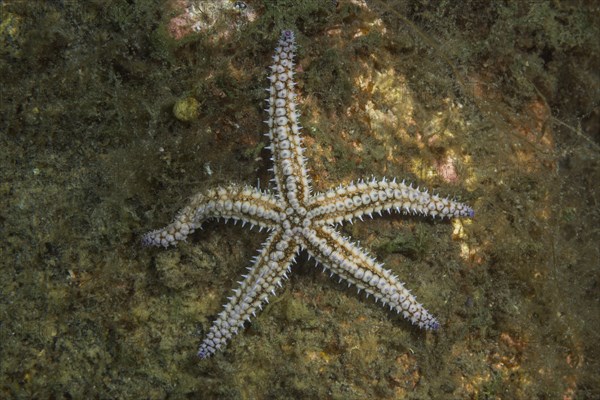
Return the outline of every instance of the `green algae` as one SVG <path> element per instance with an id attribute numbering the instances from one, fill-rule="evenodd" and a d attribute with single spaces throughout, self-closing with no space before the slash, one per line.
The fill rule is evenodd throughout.
<path id="1" fill-rule="evenodd" d="M 1 5 L 0 183 L 2 248 L 0 299 L 0 393 L 2 398 L 182 398 L 593 398 L 598 396 L 598 230 L 598 121 L 599 15 L 590 5 L 558 2 L 506 3 L 368 2 L 279 1 L 251 4 L 259 16 L 252 24 L 228 23 L 233 15 L 225 13 L 209 31 L 174 41 L 166 27 L 174 12 L 153 2 L 6 2 Z M 311 171 L 317 190 L 372 174 L 405 178 L 475 205 L 476 217 L 462 225 L 402 216 L 378 218 L 342 228 L 395 272 L 442 323 L 439 333 L 425 333 L 330 278 L 301 255 L 285 288 L 225 349 L 209 361 L 195 358 L 196 347 L 265 235 L 211 222 L 175 250 L 141 248 L 138 235 L 168 222 L 190 194 L 229 180 L 267 186 L 269 177 L 262 108 L 269 59 L 281 28 L 296 29 L 300 46 L 297 77 Z M 199 118 L 183 123 L 172 116 L 175 102 L 188 96 L 203 100 Z"/>
<path id="2" fill-rule="evenodd" d="M 195 98 L 191 97 L 186 97 L 177 100 L 173 107 L 173 115 L 179 120 L 183 122 L 189 122 L 193 121 L 197 119 L 199 115 L 199 111 L 200 103 Z"/>
<path id="3" fill-rule="evenodd" d="M 412 259 L 422 259 L 427 254 L 430 249 L 431 241 L 427 230 L 420 225 L 418 225 L 414 231 L 408 234 L 403 232 L 398 234 L 389 240 L 380 240 L 384 242 L 379 245 L 374 245 L 377 249 L 385 254 L 394 253 L 399 253 Z"/>

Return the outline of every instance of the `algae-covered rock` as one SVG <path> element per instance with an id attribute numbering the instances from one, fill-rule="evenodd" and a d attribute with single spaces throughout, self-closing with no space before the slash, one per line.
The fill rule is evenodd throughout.
<path id="1" fill-rule="evenodd" d="M 10 56 L 17 59 L 21 54 L 21 43 L 22 45 L 21 28 L 22 18 L 19 16 L 10 12 L 3 12 L 0 21 L 0 54 Z"/>

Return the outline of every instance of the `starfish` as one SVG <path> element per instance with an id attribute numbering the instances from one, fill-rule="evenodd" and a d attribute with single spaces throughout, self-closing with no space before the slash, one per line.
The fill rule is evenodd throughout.
<path id="1" fill-rule="evenodd" d="M 440 323 L 424 308 L 391 271 L 386 269 L 358 245 L 338 232 L 336 225 L 384 211 L 440 217 L 474 217 L 474 211 L 466 205 L 395 180 L 379 179 L 362 180 L 333 188 L 321 193 L 312 193 L 310 176 L 307 171 L 298 118 L 294 79 L 295 34 L 289 30 L 283 30 L 274 55 L 269 78 L 267 120 L 270 145 L 274 191 L 265 191 L 254 187 L 235 184 L 208 189 L 192 197 L 188 205 L 180 211 L 169 226 L 144 234 L 143 244 L 167 247 L 185 239 L 208 219 L 223 219 L 268 229 L 269 234 L 259 253 L 211 327 L 199 348 L 198 357 L 208 358 L 224 346 L 264 304 L 287 277 L 298 253 L 303 249 L 330 273 L 366 292 L 421 328 L 437 331 Z"/>

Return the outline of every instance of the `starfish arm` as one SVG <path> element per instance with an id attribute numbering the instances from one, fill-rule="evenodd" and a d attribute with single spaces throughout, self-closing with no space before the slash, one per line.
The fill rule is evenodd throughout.
<path id="1" fill-rule="evenodd" d="M 436 194 L 430 194 L 425 190 L 420 190 L 402 182 L 389 181 L 385 179 L 380 180 L 362 181 L 332 189 L 324 193 L 313 195 L 310 202 L 308 214 L 309 218 L 314 218 L 317 225 L 330 225 L 359 218 L 365 215 L 371 216 L 373 212 L 381 213 L 383 211 L 394 211 L 442 218 L 467 217 L 474 217 L 474 211 L 468 205 L 445 198 L 441 198 Z"/>
<path id="2" fill-rule="evenodd" d="M 203 221 L 212 218 L 221 218 L 238 220 L 265 228 L 272 229 L 279 225 L 283 210 L 274 196 L 259 189 L 248 186 L 229 185 L 225 187 L 219 187 L 202 192 L 192 197 L 188 205 L 179 212 L 173 222 L 165 227 L 145 234 L 142 238 L 143 245 L 162 246 L 167 247 L 187 238 L 194 230 L 200 227 Z"/>
<path id="3" fill-rule="evenodd" d="M 439 323 L 416 299 L 404 286 L 391 271 L 383 268 L 383 264 L 379 264 L 367 253 L 358 246 L 340 235 L 334 228 L 327 226 L 318 226 L 313 229 L 304 229 L 303 234 L 303 244 L 308 252 L 312 256 L 327 269 L 366 292 L 390 307 L 421 328 L 435 330 L 439 329 Z"/>
<path id="4" fill-rule="evenodd" d="M 285 29 L 282 34 L 277 47 L 273 56 L 274 63 L 271 67 L 270 86 L 267 90 L 269 94 L 267 111 L 268 115 L 267 123 L 269 128 L 267 135 L 272 143 L 268 146 L 272 154 L 274 181 L 281 198 L 287 207 L 298 211 L 310 196 L 310 183 L 306 165 L 298 121 L 299 115 L 296 110 L 296 101 L 295 84 L 293 80 L 294 70 L 294 58 L 296 49 L 294 33 Z"/>
<path id="5" fill-rule="evenodd" d="M 289 234 L 280 229 L 273 231 L 265 243 L 245 278 L 233 292 L 233 296 L 229 297 L 229 301 L 213 323 L 208 333 L 199 348 L 198 355 L 201 359 L 209 357 L 226 344 L 239 330 L 243 328 L 244 322 L 249 321 L 251 316 L 254 316 L 257 309 L 262 309 L 263 303 L 268 302 L 269 294 L 275 294 L 275 287 L 280 286 L 283 278 L 287 278 L 287 274 L 298 250 L 298 245 L 295 239 Z"/>

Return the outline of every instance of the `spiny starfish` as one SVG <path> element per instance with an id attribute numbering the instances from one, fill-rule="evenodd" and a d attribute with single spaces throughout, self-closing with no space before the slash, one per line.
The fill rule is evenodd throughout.
<path id="1" fill-rule="evenodd" d="M 166 247 L 184 239 L 209 218 L 240 221 L 268 229 L 270 233 L 244 278 L 214 322 L 199 348 L 198 355 L 202 358 L 208 357 L 224 346 L 263 305 L 287 276 L 298 252 L 304 250 L 332 274 L 364 290 L 421 328 L 436 330 L 440 324 L 416 299 L 390 270 L 386 269 L 364 250 L 340 234 L 333 226 L 384 211 L 444 217 L 473 217 L 474 211 L 468 206 L 394 180 L 360 180 L 356 183 L 338 186 L 323 193 L 311 193 L 311 183 L 306 167 L 294 90 L 294 73 L 295 37 L 292 31 L 284 30 L 274 53 L 271 69 L 268 105 L 269 148 L 272 154 L 275 191 L 263 191 L 257 188 L 232 184 L 207 190 L 194 196 L 187 207 L 182 209 L 171 224 L 162 229 L 147 233 L 143 238 L 143 244 Z"/>

